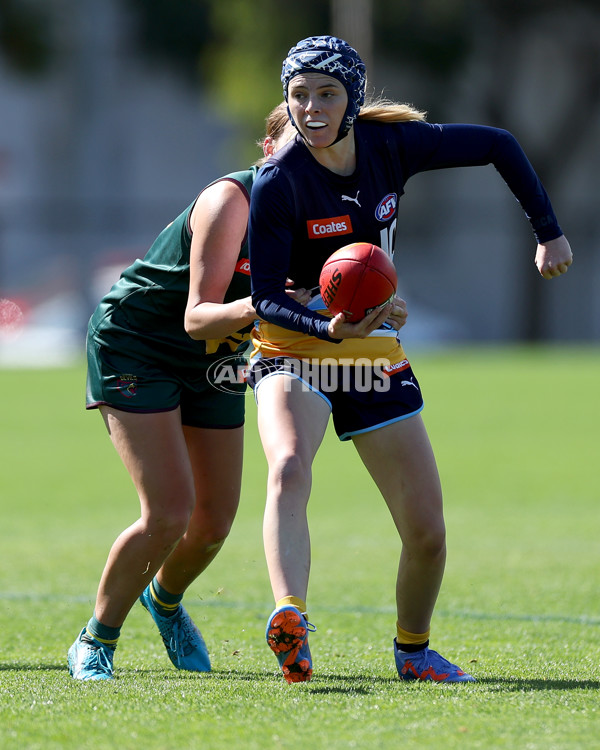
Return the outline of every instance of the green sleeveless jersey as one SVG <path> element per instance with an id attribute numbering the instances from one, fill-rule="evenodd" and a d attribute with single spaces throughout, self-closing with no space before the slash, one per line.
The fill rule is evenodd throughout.
<path id="1" fill-rule="evenodd" d="M 184 315 L 188 297 L 190 274 L 190 252 L 192 235 L 190 216 L 197 199 L 160 233 L 142 260 L 138 259 L 122 273 L 119 279 L 102 300 L 91 317 L 89 326 L 90 334 L 109 345 L 117 336 L 121 342 L 123 333 L 131 338 L 128 344 L 135 350 L 137 342 L 140 355 L 149 356 L 153 351 L 160 357 L 172 357 L 175 361 L 180 358 L 188 367 L 191 363 L 190 357 L 206 354 L 231 354 L 244 346 L 252 328 L 252 324 L 222 340 L 195 341 L 186 333 L 184 326 Z M 250 271 L 246 236 L 240 249 L 233 276 L 224 298 L 225 303 L 250 295 Z M 214 181 L 211 185 L 222 180 L 230 180 L 240 185 L 248 200 L 258 168 L 252 168 L 229 174 Z"/>

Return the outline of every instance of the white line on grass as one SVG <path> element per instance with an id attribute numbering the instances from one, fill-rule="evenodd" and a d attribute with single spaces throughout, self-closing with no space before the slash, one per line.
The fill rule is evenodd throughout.
<path id="1" fill-rule="evenodd" d="M 478 620 L 539 622 L 555 622 L 577 624 L 591 626 L 600 626 L 600 617 L 583 615 L 541 614 L 522 614 L 477 612 L 461 610 L 448 610 L 438 609 L 435 614 L 440 617 L 453 617 Z M 54 602 L 65 604 L 86 604 L 93 605 L 93 599 L 88 596 L 78 595 L 32 593 L 20 592 L 0 592 L 0 600 L 11 601 Z M 252 603 L 240 601 L 210 600 L 206 601 L 192 595 L 186 598 L 185 607 L 206 607 L 247 610 L 254 609 L 262 613 L 272 607 L 272 602 L 260 603 Z M 395 614 L 395 610 L 392 606 L 381 607 L 358 605 L 339 606 L 321 605 L 317 608 L 322 612 L 353 614 L 376 614 L 391 615 Z"/>

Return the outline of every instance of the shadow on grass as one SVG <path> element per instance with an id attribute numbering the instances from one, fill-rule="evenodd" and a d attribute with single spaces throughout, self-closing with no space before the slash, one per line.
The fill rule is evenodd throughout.
<path id="1" fill-rule="evenodd" d="M 384 677 L 357 673 L 339 674 L 330 674 L 321 672 L 313 676 L 311 681 L 303 684 L 307 690 L 313 693 L 329 694 L 334 693 L 361 694 L 368 695 L 372 690 L 395 686 L 401 689 L 419 689 L 424 683 L 410 682 L 403 682 L 394 677 Z M 482 687 L 500 692 L 526 692 L 547 691 L 600 690 L 600 681 L 594 680 L 537 679 L 505 678 L 479 678 L 476 683 L 468 683 L 452 685 L 444 685 L 442 689 L 452 689 L 461 690 L 469 686 L 470 691 Z M 234 681 L 258 684 L 284 684 L 281 674 L 268 671 L 231 670 L 214 670 L 209 673 L 199 674 L 159 669 L 121 669 L 116 672 L 124 677 L 147 676 L 169 681 L 196 680 L 200 678 L 205 680 Z M 438 685 L 427 681 L 426 686 L 435 689 Z"/>
<path id="2" fill-rule="evenodd" d="M 28 664 L 15 662 L 11 663 L 0 663 L 0 671 L 36 672 L 53 671 L 63 671 L 67 672 L 68 668 L 66 662 L 62 664 Z"/>
<path id="3" fill-rule="evenodd" d="M 443 689 L 455 689 L 459 691 L 469 686 L 469 692 L 480 687 L 506 693 L 516 692 L 557 691 L 582 690 L 598 690 L 600 686 L 600 680 L 571 680 L 500 678 L 478 678 L 476 683 L 444 684 Z M 352 674 L 344 675 L 320 674 L 313 678 L 311 692 L 336 692 L 369 693 L 369 685 L 378 688 L 395 685 L 402 689 L 419 689 L 424 683 L 414 681 L 408 682 L 401 681 L 394 677 L 388 678 Z M 428 681 L 426 685 L 434 690 L 439 684 Z M 317 684 L 322 681 L 330 684 L 325 687 Z M 340 683 L 339 687 L 331 686 L 331 683 Z"/>
<path id="4" fill-rule="evenodd" d="M 598 690 L 600 687 L 600 681 L 596 680 L 532 679 L 508 678 L 479 678 L 476 684 L 497 688 L 499 692 L 530 692 L 539 691 L 593 689 Z"/>
<path id="5" fill-rule="evenodd" d="M 230 669 L 214 670 L 209 673 L 197 673 L 160 668 L 125 668 L 116 668 L 115 677 L 129 679 L 139 677 L 146 677 L 175 682 L 204 680 L 233 681 L 269 684 L 283 684 L 283 678 L 277 673 L 269 671 L 255 671 Z M 415 682 L 405 683 L 394 677 L 384 677 L 357 673 L 341 674 L 318 673 L 310 683 L 304 683 L 306 689 L 312 693 L 333 694 L 331 693 L 369 694 L 371 688 L 379 688 L 395 684 L 403 689 L 417 688 L 423 684 Z M 474 683 L 465 683 L 471 690 L 483 687 L 499 692 L 567 691 L 572 690 L 600 690 L 600 680 L 533 679 L 481 677 Z M 0 671 L 29 672 L 68 672 L 67 664 L 37 664 L 10 662 L 0 663 Z M 451 686 L 446 684 L 445 689 L 463 689 L 462 685 Z M 427 682 L 428 686 L 435 687 L 432 683 Z"/>

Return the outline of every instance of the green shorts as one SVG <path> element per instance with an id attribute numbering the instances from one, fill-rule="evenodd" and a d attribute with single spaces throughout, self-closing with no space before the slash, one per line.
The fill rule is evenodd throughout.
<path id="1" fill-rule="evenodd" d="M 223 355 L 199 355 L 192 351 L 184 357 L 181 351 L 173 352 L 159 341 L 150 346 L 133 335 L 109 335 L 105 330 L 99 333 L 90 327 L 87 338 L 87 363 L 86 409 L 92 409 L 107 405 L 119 410 L 136 413 L 154 413 L 173 410 L 180 406 L 182 425 L 216 429 L 231 429 L 244 425 L 246 382 L 232 383 L 225 392 L 211 382 L 211 366 L 223 359 Z M 240 364 L 245 360 L 239 356 Z"/>

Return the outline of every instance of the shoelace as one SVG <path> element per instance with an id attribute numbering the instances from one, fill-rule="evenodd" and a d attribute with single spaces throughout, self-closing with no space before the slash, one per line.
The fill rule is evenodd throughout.
<path id="1" fill-rule="evenodd" d="M 305 612 L 301 613 L 301 614 L 306 624 L 306 628 L 308 632 L 316 632 L 317 628 L 314 624 L 310 623 L 307 619 L 307 614 L 308 613 Z"/>
<path id="2" fill-rule="evenodd" d="M 189 650 L 193 650 L 194 644 L 195 630 L 189 624 L 185 618 L 175 617 L 176 621 L 172 623 L 172 632 L 169 641 L 169 649 L 176 654 L 179 663 L 182 657 L 186 656 L 186 652 L 185 647 L 189 644 L 192 648 Z"/>
<path id="3" fill-rule="evenodd" d="M 106 672 L 108 674 L 112 673 L 112 664 L 108 655 L 102 646 L 96 646 L 93 644 L 88 644 L 88 647 L 91 652 L 91 657 L 87 665 L 91 668 Z"/>

